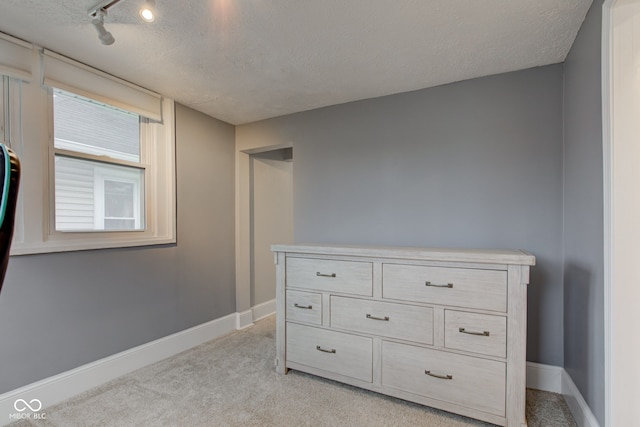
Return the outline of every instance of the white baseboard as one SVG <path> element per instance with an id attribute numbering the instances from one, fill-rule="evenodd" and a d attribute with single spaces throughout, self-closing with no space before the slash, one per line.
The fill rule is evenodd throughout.
<path id="1" fill-rule="evenodd" d="M 562 374 L 564 369 L 560 367 L 535 363 L 527 361 L 526 382 L 527 387 L 535 389 L 557 393 L 561 393 L 562 389 Z"/>
<path id="2" fill-rule="evenodd" d="M 549 365 L 539 364 L 531 362 L 527 362 L 527 387 L 530 388 L 562 394 L 576 422 L 579 427 L 600 427 L 597 420 L 578 389 L 565 369 L 560 367 Z"/>
<path id="3" fill-rule="evenodd" d="M 252 313 L 253 321 L 255 322 L 264 318 L 268 317 L 276 312 L 276 300 L 274 299 L 257 305 L 252 308 Z"/>
<path id="4" fill-rule="evenodd" d="M 20 415 L 26 419 L 32 419 L 45 413 L 47 408 L 99 385 L 143 367 L 179 353 L 216 338 L 220 337 L 236 330 L 240 324 L 246 327 L 252 324 L 252 309 L 244 313 L 234 313 L 116 354 L 62 373 L 0 395 L 0 426 L 16 421 Z M 19 398 L 28 403 L 36 399 L 46 408 L 38 412 L 31 413 L 27 411 L 19 412 L 14 406 Z M 17 406 L 20 410 L 25 408 L 24 403 L 20 402 Z M 240 322 L 245 322 L 248 317 L 249 325 Z M 39 406 L 36 401 L 31 407 Z"/>
<path id="5" fill-rule="evenodd" d="M 589 407 L 575 384 L 568 373 L 563 368 L 562 373 L 562 393 L 564 396 L 568 406 L 573 415 L 578 426 L 583 427 L 600 427 L 597 420 Z"/>
<path id="6" fill-rule="evenodd" d="M 276 310 L 275 299 L 256 305 L 250 309 L 242 312 L 236 313 L 237 318 L 236 325 L 236 329 L 240 330 L 252 326 L 254 322 L 258 321 L 275 313 Z"/>
<path id="7" fill-rule="evenodd" d="M 244 329 L 253 325 L 253 313 L 251 309 L 250 309 L 243 312 L 236 313 L 236 329 L 239 330 Z"/>

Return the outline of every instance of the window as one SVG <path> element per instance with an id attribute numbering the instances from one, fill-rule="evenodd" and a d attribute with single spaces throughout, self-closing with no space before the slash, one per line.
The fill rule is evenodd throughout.
<path id="1" fill-rule="evenodd" d="M 2 124 L 10 118 L 12 147 L 16 150 L 22 164 L 20 195 L 15 233 L 11 249 L 12 255 L 176 243 L 174 105 L 172 100 L 52 52 L 34 47 L 30 51 L 27 44 L 20 42 L 19 48 L 30 52 L 14 65 L 0 55 L 0 74 L 4 67 L 13 73 L 11 79 L 3 79 L 0 88 L 0 139 L 9 127 Z M 40 76 L 40 82 L 21 83 L 27 79 L 25 69 L 33 71 L 33 76 Z M 0 32 L 0 48 L 4 39 Z"/>
<path id="2" fill-rule="evenodd" d="M 136 114 L 93 101 L 59 90 L 53 90 L 53 116 L 55 163 L 55 230 L 63 232 L 121 230 L 144 230 L 146 221 L 144 183 L 146 173 L 145 150 L 141 150 L 141 130 L 149 121 Z"/>
<path id="3" fill-rule="evenodd" d="M 102 181 L 104 198 L 104 205 L 100 211 L 100 226 L 107 230 L 127 230 L 140 229 L 142 222 L 140 205 L 139 190 L 140 180 L 125 182 L 118 180 L 105 180 Z"/>

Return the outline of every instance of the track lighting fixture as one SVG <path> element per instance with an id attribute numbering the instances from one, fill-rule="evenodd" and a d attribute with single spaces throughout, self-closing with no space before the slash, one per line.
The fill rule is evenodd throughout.
<path id="1" fill-rule="evenodd" d="M 104 24 L 104 17 L 108 12 L 104 9 L 100 9 L 96 11 L 91 23 L 97 29 L 99 39 L 103 45 L 110 45 L 114 43 L 115 39 L 112 34 L 105 29 Z"/>
<path id="2" fill-rule="evenodd" d="M 104 24 L 104 17 L 108 14 L 108 9 L 122 1 L 123 0 L 102 0 L 88 10 L 88 14 L 91 18 L 91 24 L 95 27 L 98 32 L 99 39 L 103 45 L 110 45 L 114 43 L 115 39 L 112 34 L 105 29 Z M 139 14 L 142 19 L 147 22 L 153 22 L 155 19 L 155 0 L 146 0 L 140 9 Z"/>

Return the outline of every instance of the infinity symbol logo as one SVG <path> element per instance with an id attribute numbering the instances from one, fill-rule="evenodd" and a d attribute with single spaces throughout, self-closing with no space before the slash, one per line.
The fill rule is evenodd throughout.
<path id="1" fill-rule="evenodd" d="M 23 399 L 17 399 L 14 404 L 15 410 L 19 412 L 23 412 L 28 409 L 34 412 L 39 411 L 42 407 L 41 401 L 37 399 L 32 399 L 29 403 Z"/>

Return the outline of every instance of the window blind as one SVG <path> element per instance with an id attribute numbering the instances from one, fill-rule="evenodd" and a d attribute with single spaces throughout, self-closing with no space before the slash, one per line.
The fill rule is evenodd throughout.
<path id="1" fill-rule="evenodd" d="M 0 33 L 0 74 L 2 74 L 25 81 L 31 81 L 32 77 L 32 64 L 33 46 L 29 43 L 23 41 L 3 33 Z"/>
<path id="2" fill-rule="evenodd" d="M 42 84 L 51 87 L 74 93 L 85 97 L 129 111 L 158 122 L 162 122 L 162 96 L 156 93 L 83 64 L 75 61 L 51 51 L 44 49 L 42 53 Z"/>

